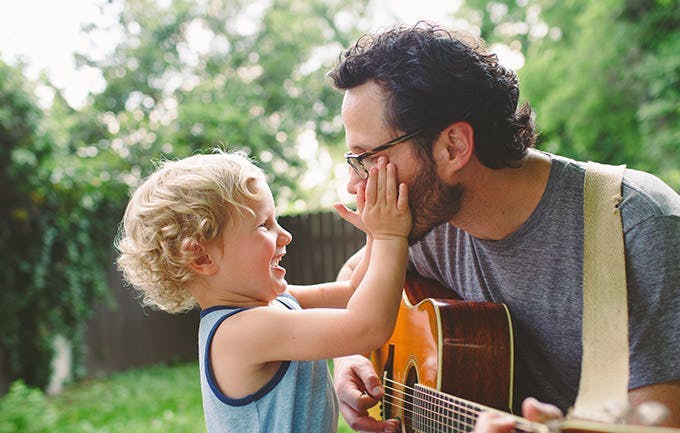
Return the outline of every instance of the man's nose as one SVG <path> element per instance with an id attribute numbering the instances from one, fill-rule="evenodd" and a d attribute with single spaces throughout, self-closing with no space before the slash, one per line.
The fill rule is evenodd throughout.
<path id="1" fill-rule="evenodd" d="M 350 168 L 350 173 L 349 177 L 347 181 L 347 192 L 353 195 L 356 195 L 358 189 L 358 185 L 365 180 L 361 178 L 360 178 L 354 170 Z"/>

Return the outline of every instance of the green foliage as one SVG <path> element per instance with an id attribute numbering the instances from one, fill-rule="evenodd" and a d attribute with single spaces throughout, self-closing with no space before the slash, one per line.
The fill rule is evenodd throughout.
<path id="1" fill-rule="evenodd" d="M 98 52 L 78 56 L 78 64 L 98 67 L 107 83 L 101 93 L 91 95 L 85 105 L 73 110 L 56 89 L 52 105 L 46 112 L 36 105 L 35 90 L 23 78 L 20 67 L 0 66 L 0 178 L 4 185 L 0 195 L 0 253 L 7 271 L 2 274 L 0 297 L 0 357 L 5 361 L 8 382 L 21 377 L 29 386 L 45 387 L 49 380 L 54 336 L 61 333 L 74 344 L 77 378 L 81 372 L 83 326 L 95 302 L 102 299 L 107 291 L 106 272 L 113 262 L 112 244 L 130 189 L 154 168 L 153 162 L 161 157 L 176 158 L 215 147 L 244 148 L 273 176 L 272 186 L 282 213 L 301 202 L 307 209 L 322 206 L 318 191 L 333 180 L 331 166 L 323 172 L 329 182 L 302 189 L 300 180 L 310 167 L 318 169 L 318 150 L 340 145 L 339 95 L 326 84 L 325 75 L 344 43 L 354 37 L 352 26 L 338 27 L 334 18 L 340 12 L 362 16 L 362 3 L 357 0 L 339 2 L 295 0 L 280 0 L 255 8 L 246 0 L 204 2 L 180 0 L 170 2 L 113 0 L 99 2 L 107 14 L 118 18 L 114 26 L 121 32 L 120 42 L 105 56 Z M 313 142 L 301 156 L 300 146 Z M 90 26 L 90 33 L 103 30 Z"/>
<path id="2" fill-rule="evenodd" d="M 11 392 L 0 400 L 0 431 L 4 433 L 38 433 L 57 432 L 80 433 L 104 432 L 113 433 L 166 433 L 197 433 L 206 431 L 202 408 L 198 367 L 197 362 L 172 366 L 157 366 L 115 374 L 107 378 L 85 382 L 66 388 L 59 396 L 46 397 L 40 390 L 26 387 L 21 381 L 13 384 Z M 348 433 L 352 431 L 341 418 L 339 428 L 339 433 Z"/>
<path id="3" fill-rule="evenodd" d="M 19 381 L 13 384 L 10 392 L 0 400 L 0 431 L 10 433 L 40 433 L 54 432 L 85 433 L 105 431 L 111 433 L 185 432 L 190 433 L 205 431 L 200 393 L 197 363 L 170 367 L 158 366 L 116 374 L 107 379 L 89 381 L 68 388 L 56 397 L 47 397 L 39 389 L 27 387 Z"/>
<path id="4" fill-rule="evenodd" d="M 21 381 L 16 381 L 12 385 L 8 394 L 3 397 L 0 401 L 0 431 L 4 433 L 45 433 L 54 432 L 57 419 L 57 414 L 52 404 L 50 404 L 44 394 L 38 389 L 28 387 Z"/>
<path id="5" fill-rule="evenodd" d="M 34 101 L 33 90 L 22 77 L 21 67 L 13 68 L 0 62 L 0 175 L 3 187 L 0 193 L 0 254 L 4 266 L 0 279 L 0 349 L 7 364 L 7 376 L 10 381 L 21 378 L 29 385 L 43 387 L 49 382 L 54 336 L 60 333 L 80 346 L 83 321 L 87 319 L 93 302 L 101 298 L 107 289 L 105 275 L 106 265 L 110 258 L 109 248 L 112 238 L 110 228 L 112 211 L 91 170 L 80 163 L 80 158 L 55 140 L 41 110 Z"/>
<path id="6" fill-rule="evenodd" d="M 215 147 L 247 149 L 273 177 L 273 186 L 282 212 L 298 201 L 312 208 L 321 206 L 314 191 L 298 188 L 308 163 L 316 161 L 320 141 L 337 146 L 342 128 L 338 118 L 340 96 L 327 85 L 324 75 L 336 55 L 352 29 L 339 30 L 333 18 L 339 11 L 360 12 L 361 2 L 279 0 L 263 8 L 251 7 L 246 0 L 205 2 L 178 0 L 163 4 L 150 0 L 116 0 L 100 2 L 107 13 L 117 16 L 122 37 L 110 54 L 79 55 L 78 63 L 99 68 L 107 84 L 102 92 L 91 96 L 84 106 L 73 110 L 56 89 L 52 105 L 46 112 L 36 105 L 33 87 L 23 79 L 21 68 L 0 64 L 0 190 L 0 252 L 6 271 L 0 277 L 0 358 L 5 360 L 7 382 L 21 378 L 30 386 L 45 387 L 49 380 L 54 336 L 61 333 L 74 344 L 77 378 L 81 372 L 83 326 L 95 302 L 102 299 L 107 291 L 106 272 L 113 262 L 111 247 L 130 189 L 154 168 L 153 161 L 163 157 L 174 158 Z M 299 153 L 300 136 L 312 137 L 316 144 L 303 159 Z"/>
<path id="7" fill-rule="evenodd" d="M 470 0 L 466 3 L 483 13 L 478 18 L 483 36 L 493 42 L 501 42 L 513 47 L 520 47 L 526 61 L 519 73 L 522 80 L 522 96 L 529 100 L 537 113 L 537 124 L 541 133 L 538 147 L 577 159 L 626 164 L 630 167 L 652 172 L 680 190 L 680 62 L 676 53 L 680 51 L 680 15 L 677 0 L 627 0 L 577 1 L 529 0 L 521 3 L 511 0 L 488 2 Z"/>
<path id="8" fill-rule="evenodd" d="M 680 128 L 680 58 L 677 54 L 680 50 L 680 15 L 678 3 L 658 1 L 656 10 L 643 16 L 643 24 L 640 31 L 642 51 L 639 64 L 632 72 L 632 81 L 643 83 L 639 106 L 636 112 L 636 119 L 640 126 L 641 142 L 648 144 L 645 148 L 644 168 L 654 169 L 678 190 L 680 190 Z M 640 18 L 629 13 L 627 17 L 629 21 Z"/>
<path id="9" fill-rule="evenodd" d="M 115 374 L 107 379 L 89 381 L 67 389 L 52 401 L 59 414 L 57 425 L 59 431 L 80 432 L 107 431 L 112 433 L 121 432 L 196 432 L 205 431 L 202 408 L 198 368 L 196 363 L 172 366 L 157 366 Z"/>
<path id="10" fill-rule="evenodd" d="M 117 25 L 123 36 L 111 55 L 102 58 L 91 55 L 79 55 L 80 62 L 101 70 L 106 82 L 105 90 L 93 97 L 87 118 L 103 126 L 98 139 L 91 141 L 99 152 L 117 154 L 123 159 L 111 176 L 133 185 L 154 168 L 151 162 L 163 155 L 171 159 L 216 147 L 246 150 L 272 177 L 272 189 L 281 213 L 288 211 L 294 202 L 305 202 L 306 210 L 321 207 L 317 191 L 304 191 L 299 179 L 320 162 L 316 149 L 340 148 L 342 127 L 339 117 L 340 95 L 329 86 L 325 77 L 343 46 L 337 41 L 347 41 L 358 32 L 352 28 L 342 30 L 333 18 L 341 12 L 363 15 L 360 1 L 331 2 L 323 0 L 276 0 L 269 5 L 249 6 L 247 1 L 204 1 L 176 0 L 166 5 L 150 0 L 132 2 L 119 0 L 110 2 L 102 7 L 121 11 Z M 301 153 L 304 139 L 314 144 L 309 151 Z M 330 166 L 323 174 L 333 173 Z"/>

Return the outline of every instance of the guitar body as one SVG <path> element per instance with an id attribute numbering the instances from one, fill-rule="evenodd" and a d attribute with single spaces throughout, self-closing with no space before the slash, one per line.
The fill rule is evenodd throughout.
<path id="1" fill-rule="evenodd" d="M 402 301 L 393 335 L 387 343 L 369 355 L 375 370 L 383 373 L 385 395 L 382 402 L 369 414 L 377 419 L 400 418 L 403 433 L 459 433 L 472 431 L 479 413 L 485 410 L 508 413 L 512 407 L 513 361 L 512 329 L 510 315 L 503 304 L 466 302 L 456 298 L 453 292 L 433 281 L 409 273 L 406 280 Z M 680 429 L 671 428 L 604 423 L 570 418 L 552 421 L 547 424 L 536 423 L 514 415 L 516 433 L 680 433 Z"/>
<path id="2" fill-rule="evenodd" d="M 386 394 L 380 409 L 380 419 L 400 418 L 405 432 L 422 431 L 412 422 L 413 404 L 413 386 L 416 384 L 508 412 L 512 406 L 513 353 L 511 321 L 506 306 L 499 304 L 466 302 L 456 298 L 454 292 L 431 280 L 408 274 L 397 321 L 392 337 L 385 345 L 370 354 L 370 358 L 376 371 L 384 373 Z"/>

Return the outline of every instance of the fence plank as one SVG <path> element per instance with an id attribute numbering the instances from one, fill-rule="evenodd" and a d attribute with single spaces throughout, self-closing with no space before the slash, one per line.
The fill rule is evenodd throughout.
<path id="1" fill-rule="evenodd" d="M 86 336 L 87 349 L 85 363 L 88 377 L 95 377 L 118 371 L 155 364 L 197 359 L 198 310 L 184 314 L 172 315 L 165 312 L 143 308 L 131 289 L 123 286 L 119 273 L 111 268 L 109 285 L 112 289 L 113 305 L 100 305 L 95 308 L 93 316 L 87 323 Z"/>

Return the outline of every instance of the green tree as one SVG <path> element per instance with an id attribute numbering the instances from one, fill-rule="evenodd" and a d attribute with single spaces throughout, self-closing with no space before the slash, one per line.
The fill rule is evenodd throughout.
<path id="1" fill-rule="evenodd" d="M 273 177 L 273 189 L 283 212 L 302 202 L 307 210 L 323 205 L 318 193 L 325 185 L 305 189 L 300 186 L 307 170 L 317 169 L 323 152 L 339 157 L 342 126 L 339 116 L 340 95 L 330 88 L 324 76 L 343 48 L 358 35 L 356 17 L 364 16 L 362 1 L 276 0 L 268 3 L 239 0 L 174 0 L 168 4 L 149 0 L 107 0 L 100 3 L 108 15 L 118 17 L 114 25 L 121 38 L 110 51 L 82 53 L 76 57 L 80 64 L 99 68 L 106 84 L 101 92 L 90 95 L 84 106 L 74 109 L 49 82 L 40 83 L 55 91 L 51 107 L 45 111 L 37 105 L 33 83 L 26 82 L 19 67 L 0 64 L 0 175 L 4 187 L 0 195 L 0 254 L 7 270 L 0 277 L 0 364 L 5 370 L 0 377 L 8 383 L 21 377 L 28 386 L 45 387 L 49 380 L 54 336 L 61 333 L 73 343 L 77 377 L 81 372 L 83 326 L 93 306 L 107 294 L 107 272 L 113 264 L 112 245 L 131 188 L 153 169 L 152 161 L 161 157 L 174 158 L 215 147 L 247 150 Z M 91 26 L 85 32 L 107 31 Z M 334 182 L 333 176 L 326 173 L 327 182 Z"/>
<path id="2" fill-rule="evenodd" d="M 653 172 L 676 188 L 680 188 L 680 62 L 676 54 L 680 49 L 680 9 L 677 0 L 606 0 L 595 2 L 583 0 L 560 2 L 551 0 L 497 1 L 490 3 L 470 0 L 466 3 L 473 11 L 483 11 L 475 17 L 484 37 L 493 42 L 501 42 L 521 50 L 527 62 L 519 71 L 523 95 L 535 107 L 540 134 L 539 147 L 579 159 L 589 159 L 612 163 L 626 163 L 631 167 Z"/>
<path id="3" fill-rule="evenodd" d="M 110 55 L 100 58 L 90 55 L 80 55 L 80 62 L 100 69 L 106 82 L 104 91 L 92 97 L 91 108 L 106 125 L 106 131 L 96 143 L 99 152 L 118 154 L 123 160 L 112 176 L 133 185 L 153 168 L 151 160 L 163 155 L 171 159 L 214 147 L 246 150 L 272 177 L 272 188 L 281 211 L 288 211 L 295 202 L 304 201 L 307 209 L 321 205 L 317 190 L 304 191 L 299 181 L 319 160 L 318 152 L 327 152 L 326 145 L 337 150 L 342 127 L 339 117 L 339 95 L 328 85 L 325 75 L 341 50 L 358 32 L 353 26 L 336 25 L 338 15 L 363 16 L 363 6 L 359 1 L 275 0 L 269 4 L 218 0 L 207 2 L 176 0 L 166 6 L 150 0 L 130 1 L 119 0 L 103 6 L 121 10 L 117 26 L 123 36 Z M 305 155 L 300 149 L 311 142 L 310 151 Z"/>
<path id="4" fill-rule="evenodd" d="M 22 378 L 28 385 L 44 387 L 50 379 L 54 336 L 61 334 L 78 345 L 81 339 L 82 323 L 89 315 L 91 305 L 106 293 L 105 264 L 110 254 L 103 244 L 111 242 L 110 231 L 102 229 L 111 213 L 108 204 L 98 186 L 96 173 L 80 163 L 78 155 L 69 151 L 52 131 L 43 111 L 36 105 L 33 86 L 22 77 L 22 65 L 11 67 L 0 61 L 0 176 L 3 186 L 0 196 L 0 256 L 4 265 L 0 280 L 0 352 L 5 369 L 0 376 L 7 381 Z"/>

